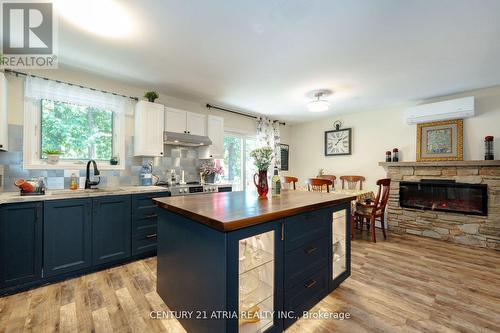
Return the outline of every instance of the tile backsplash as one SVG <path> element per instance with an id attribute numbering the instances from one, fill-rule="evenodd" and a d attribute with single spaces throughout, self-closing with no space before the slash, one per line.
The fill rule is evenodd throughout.
<path id="1" fill-rule="evenodd" d="M 113 187 L 122 186 L 139 185 L 139 175 L 142 165 L 153 162 L 153 174 L 158 175 L 161 180 L 166 180 L 166 171 L 174 169 L 178 175 L 184 169 L 186 181 L 195 181 L 199 179 L 198 172 L 199 165 L 197 148 L 183 147 L 165 146 L 164 153 L 164 157 L 133 157 L 133 137 L 128 135 L 125 139 L 126 151 L 125 170 L 114 171 L 104 170 L 100 170 L 101 178 L 101 182 L 98 187 Z M 85 164 L 78 170 L 74 169 L 68 170 L 24 170 L 22 165 L 23 133 L 23 127 L 19 125 L 9 125 L 9 152 L 0 152 L 0 164 L 4 169 L 4 191 L 17 191 L 14 182 L 17 178 L 47 177 L 47 189 L 58 189 L 69 188 L 71 175 L 73 173 L 77 174 L 80 178 L 80 185 L 83 186 L 85 179 Z"/>

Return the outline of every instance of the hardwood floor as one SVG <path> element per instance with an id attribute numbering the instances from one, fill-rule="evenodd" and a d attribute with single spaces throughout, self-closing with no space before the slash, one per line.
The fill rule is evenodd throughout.
<path id="1" fill-rule="evenodd" d="M 345 320 L 323 319 L 301 319 L 287 331 L 291 333 L 306 332 L 500 332 L 500 252 L 470 248 L 419 237 L 390 235 L 387 241 L 381 240 L 375 244 L 365 239 L 354 240 L 352 247 L 352 276 L 340 287 L 317 305 L 312 311 L 333 311 L 350 313 L 351 318 Z M 153 320 L 148 317 L 151 310 L 168 310 L 155 291 L 156 277 L 156 258 L 151 258 L 7 297 L 0 298 L 0 332 L 185 332 L 175 319 Z"/>

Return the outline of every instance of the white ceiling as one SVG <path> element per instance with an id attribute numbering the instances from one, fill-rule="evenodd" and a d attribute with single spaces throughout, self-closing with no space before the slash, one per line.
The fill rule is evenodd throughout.
<path id="1" fill-rule="evenodd" d="M 78 27 L 63 18 L 59 22 L 59 58 L 61 63 L 164 92 L 174 96 L 225 105 L 294 122 L 305 121 L 324 116 L 306 111 L 309 91 L 322 88 L 334 90 L 328 115 L 403 103 L 483 87 L 500 84 L 500 0 L 293 0 L 218 0 L 122 1 L 116 0 L 129 15 L 133 22 L 132 31 L 125 37 L 102 37 Z"/>

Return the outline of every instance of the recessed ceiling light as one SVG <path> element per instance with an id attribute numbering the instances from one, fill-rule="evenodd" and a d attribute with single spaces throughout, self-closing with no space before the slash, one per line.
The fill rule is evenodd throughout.
<path id="1" fill-rule="evenodd" d="M 79 1 L 57 0 L 55 3 L 55 7 L 60 14 L 73 24 L 98 35 L 109 37 L 129 37 L 133 30 L 133 23 L 130 16 L 122 5 L 113 0 L 89 0 Z"/>
<path id="2" fill-rule="evenodd" d="M 307 104 L 307 107 L 310 112 L 323 112 L 328 110 L 330 106 L 330 104 L 326 99 L 322 99 L 322 96 L 326 95 L 325 91 L 319 91 L 315 93 L 315 95 L 316 99 L 312 101 Z"/>
<path id="3" fill-rule="evenodd" d="M 174 140 L 175 144 L 176 143 L 180 142 L 178 140 Z"/>

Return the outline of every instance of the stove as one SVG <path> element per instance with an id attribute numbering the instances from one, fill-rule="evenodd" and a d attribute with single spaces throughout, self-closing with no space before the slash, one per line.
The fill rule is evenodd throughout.
<path id="1" fill-rule="evenodd" d="M 192 183 L 188 183 L 183 185 L 174 185 L 169 187 L 171 192 L 171 196 L 189 195 L 214 193 L 219 192 L 232 192 L 232 186 L 227 184 L 226 185 L 220 184 L 208 184 Z"/>

